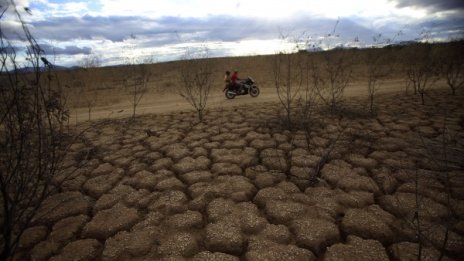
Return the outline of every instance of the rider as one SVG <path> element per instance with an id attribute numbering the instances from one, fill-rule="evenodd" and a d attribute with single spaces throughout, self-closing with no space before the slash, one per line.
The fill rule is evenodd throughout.
<path id="1" fill-rule="evenodd" d="M 235 90 L 239 93 L 241 92 L 242 86 L 240 82 L 237 81 L 241 80 L 238 78 L 238 71 L 239 70 L 235 69 L 233 75 L 232 73 L 231 79 L 230 77 L 232 88 L 233 86 Z"/>
<path id="2" fill-rule="evenodd" d="M 230 71 L 226 70 L 228 71 L 225 72 L 224 81 L 226 84 L 226 88 L 231 84 L 231 80 Z"/>

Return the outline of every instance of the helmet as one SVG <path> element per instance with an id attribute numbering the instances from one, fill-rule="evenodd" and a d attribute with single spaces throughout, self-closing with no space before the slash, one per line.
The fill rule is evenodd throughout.
<path id="1" fill-rule="evenodd" d="M 230 74 L 230 71 L 227 70 L 225 73 L 228 75 Z"/>

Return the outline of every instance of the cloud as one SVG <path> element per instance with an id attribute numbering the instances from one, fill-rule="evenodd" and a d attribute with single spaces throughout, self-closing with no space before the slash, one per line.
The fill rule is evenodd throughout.
<path id="1" fill-rule="evenodd" d="M 373 36 L 380 33 L 389 39 L 402 32 L 395 40 L 405 41 L 417 38 L 422 30 L 428 31 L 435 38 L 445 39 L 450 36 L 462 34 L 464 30 L 463 10 L 461 1 L 403 0 L 367 0 L 351 1 L 341 0 L 303 3 L 298 0 L 286 0 L 286 4 L 261 0 L 253 1 L 241 1 L 238 6 L 236 1 L 182 0 L 160 0 L 155 3 L 142 0 L 66 0 L 57 5 L 55 0 L 37 0 L 31 2 L 32 15 L 24 15 L 33 35 L 49 54 L 65 57 L 67 62 L 89 54 L 99 54 L 105 62 L 120 63 L 120 58 L 132 54 L 141 56 L 156 54 L 162 60 L 177 59 L 187 47 L 206 45 L 211 48 L 211 54 L 215 56 L 256 54 L 272 53 L 277 48 L 287 48 L 288 42 L 278 40 L 280 33 L 294 37 L 303 37 L 311 43 L 321 47 L 344 45 L 360 46 L 371 44 Z M 12 40 L 20 40 L 20 25 L 13 18 L 2 21 L 2 30 Z M 340 20 L 335 35 L 327 36 L 333 29 L 338 18 Z M 16 0 L 26 4 L 30 0 Z M 58 46 L 54 49 L 49 43 Z M 1 4 L 9 0 L 0 0 Z"/>
<path id="2" fill-rule="evenodd" d="M 83 47 L 83 48 L 76 46 L 65 46 L 64 48 L 52 46 L 52 45 L 45 44 L 41 44 L 40 46 L 47 56 L 48 55 L 77 55 L 81 54 L 86 55 L 91 54 L 92 50 L 92 48 L 88 47 Z"/>
<path id="3" fill-rule="evenodd" d="M 21 47 L 5 46 L 7 47 L 3 47 L 2 53 L 3 52 L 9 55 L 10 54 L 14 54 L 18 52 L 19 50 L 19 52 L 24 50 L 25 49 Z"/>
<path id="4" fill-rule="evenodd" d="M 391 1 L 395 3 L 396 3 L 397 7 L 406 7 L 423 8 L 427 9 L 431 11 L 458 11 L 458 10 L 462 12 L 464 9 L 464 2 L 461 0 L 438 0 L 440 1 L 434 0 L 389 0 Z"/>
<path id="5" fill-rule="evenodd" d="M 209 42 L 213 41 L 232 42 L 247 40 L 267 40 L 277 38 L 280 32 L 297 34 L 302 32 L 315 37 L 330 33 L 337 18 L 313 15 L 303 11 L 294 13 L 292 17 L 278 17 L 268 18 L 260 16 L 246 16 L 241 10 L 240 15 L 208 15 L 201 17 L 169 16 L 140 16 L 133 12 L 133 16 L 123 15 L 98 16 L 94 15 L 51 16 L 46 19 L 30 21 L 32 34 L 38 39 L 62 42 L 80 41 L 84 40 L 93 41 L 108 40 L 114 42 L 125 42 L 134 34 L 143 48 L 151 46 L 156 47 L 184 42 Z M 444 20 L 440 24 L 446 23 L 451 25 L 457 19 L 449 14 L 442 16 L 429 16 L 419 19 L 404 17 L 401 13 L 373 19 L 371 17 L 357 16 L 342 17 L 338 29 L 339 34 L 345 39 L 353 39 L 357 37 L 361 40 L 368 41 L 373 35 L 387 31 L 391 33 L 396 32 L 407 26 L 411 32 L 417 33 L 419 23 L 427 24 L 429 29 L 443 28 L 434 24 L 430 21 Z M 418 0 L 398 0 L 397 4 L 401 6 L 426 5 L 432 5 L 434 1 L 428 0 L 422 2 Z M 442 8 L 456 6 L 458 1 L 448 1 L 441 4 L 437 2 L 436 6 Z M 126 6 L 129 8 L 140 7 L 136 2 L 133 6 Z M 246 7 L 246 3 L 240 3 L 240 9 Z M 121 4 L 126 0 L 116 0 Z M 47 0 L 40 1 L 49 4 Z M 462 19 L 457 22 L 462 24 Z M 106 2 L 102 1 L 104 7 Z M 410 37 L 412 40 L 416 35 Z M 174 7 L 170 6 L 169 11 Z M 7 27 L 5 32 L 9 32 Z"/>
<path id="6" fill-rule="evenodd" d="M 417 25 L 418 30 L 420 29 L 421 32 L 428 34 L 433 38 L 439 39 L 441 40 L 462 39 L 464 35 L 464 16 L 457 16 L 443 18 L 439 18 L 432 20 L 427 20 L 422 22 Z"/>
<path id="7" fill-rule="evenodd" d="M 33 35 L 45 42 L 56 42 L 60 48 L 53 50 L 49 48 L 49 54 L 70 55 L 96 53 L 105 58 L 132 56 L 128 49 L 135 48 L 134 55 L 147 55 L 156 53 L 166 60 L 169 55 L 174 59 L 182 53 L 185 47 L 206 44 L 212 47 L 212 54 L 216 56 L 256 54 L 271 53 L 278 47 L 279 33 L 293 37 L 304 37 L 312 44 L 324 48 L 342 45 L 362 46 L 372 43 L 373 36 L 380 33 L 389 38 L 393 38 L 400 30 L 404 33 L 397 37 L 397 41 L 410 40 L 416 38 L 423 29 L 431 32 L 440 31 L 440 38 L 444 40 L 446 33 L 464 32 L 462 25 L 464 21 L 456 16 L 433 17 L 433 19 L 401 20 L 401 17 L 392 16 L 385 20 L 378 19 L 375 26 L 370 18 L 357 17 L 340 18 L 334 35 L 327 37 L 333 30 L 337 19 L 299 14 L 291 18 L 267 19 L 256 17 L 229 16 L 219 15 L 203 17 L 179 17 L 169 16 L 154 18 L 135 16 L 111 16 L 107 17 L 86 15 L 81 17 L 72 16 L 62 17 L 52 17 L 47 20 L 35 21 L 31 23 Z M 260 48 L 260 44 L 272 44 L 273 45 Z M 288 43 L 282 43 L 283 48 Z M 354 43 L 355 38 L 360 41 Z M 87 45 L 87 49 L 81 47 Z"/>
<path id="8" fill-rule="evenodd" d="M 17 5 L 16 6 L 23 8 L 24 7 L 28 7 L 30 1 L 28 0 L 17 0 L 13 2 Z M 12 5 L 11 0 L 0 0 L 0 6 L 3 7 L 7 7 L 11 5 Z"/>
<path id="9" fill-rule="evenodd" d="M 33 33 L 40 39 L 46 39 L 60 41 L 67 41 L 83 39 L 94 40 L 103 39 L 118 42 L 127 40 L 132 35 L 142 39 L 151 38 L 143 44 L 163 45 L 184 42 L 196 42 L 219 41 L 231 42 L 254 39 L 274 39 L 278 37 L 279 32 L 289 33 L 304 32 L 314 35 L 322 35 L 331 31 L 337 19 L 310 17 L 303 15 L 290 18 L 271 20 L 256 18 L 225 16 L 210 16 L 202 18 L 163 17 L 154 19 L 145 17 L 113 16 L 109 17 L 91 16 L 87 15 L 82 17 L 53 17 L 47 20 L 32 23 L 34 29 Z M 357 35 L 366 33 L 370 30 L 350 19 L 342 19 L 340 27 L 346 35 Z"/>

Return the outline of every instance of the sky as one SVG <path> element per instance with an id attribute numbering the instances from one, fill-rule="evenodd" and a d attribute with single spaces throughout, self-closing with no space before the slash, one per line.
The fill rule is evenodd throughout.
<path id="1" fill-rule="evenodd" d="M 158 62 L 182 59 L 186 53 L 207 48 L 209 57 L 257 55 L 302 49 L 326 49 L 338 46 L 351 47 L 361 47 L 375 44 L 416 40 L 443 41 L 464 37 L 464 0 L 458 0 L 279 0 L 134 0 L 14 0 L 18 10 L 47 57 L 56 64 L 66 66 L 80 65 L 89 58 L 98 57 L 101 65 L 113 65 L 134 62 L 153 61 Z M 0 0 L 1 11 L 7 9 L 0 21 L 1 30 L 16 48 L 21 49 L 20 25 L 14 16 L 11 0 Z"/>

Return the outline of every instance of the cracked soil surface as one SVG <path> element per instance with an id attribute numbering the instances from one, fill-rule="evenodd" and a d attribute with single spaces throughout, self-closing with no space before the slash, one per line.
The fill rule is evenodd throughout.
<path id="1" fill-rule="evenodd" d="M 140 116 L 135 122 L 124 119 L 99 124 L 83 134 L 82 140 L 72 146 L 60 178 L 67 177 L 60 192 L 45 201 L 32 227 L 25 231 L 19 246 L 18 259 L 45 260 L 313 260 L 416 260 L 418 245 L 416 234 L 419 219 L 424 243 L 421 255 L 427 260 L 438 260 L 446 235 L 445 260 L 464 258 L 464 96 L 450 96 L 443 91 L 436 91 L 423 107 L 415 96 L 385 95 L 377 100 L 377 116 L 366 117 L 352 113 L 342 118 L 320 113 L 316 118 L 319 122 L 308 137 L 304 131 L 287 131 L 276 122 L 278 105 L 274 103 L 259 103 L 238 108 L 214 109 L 206 114 L 204 122 L 199 123 L 194 113 L 178 112 Z"/>

